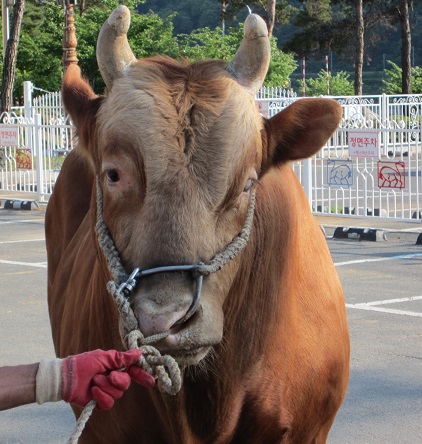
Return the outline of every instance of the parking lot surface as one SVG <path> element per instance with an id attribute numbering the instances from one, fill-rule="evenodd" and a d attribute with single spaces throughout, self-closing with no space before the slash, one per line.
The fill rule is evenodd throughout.
<path id="1" fill-rule="evenodd" d="M 421 281 L 422 259 L 422 245 L 415 244 L 418 233 L 422 231 L 421 224 L 404 223 L 389 225 L 386 242 L 361 242 L 356 239 L 337 240 L 331 237 L 336 224 L 348 225 L 351 221 L 326 218 L 318 218 L 319 223 L 325 227 L 328 244 L 344 287 L 351 338 L 351 372 L 348 393 L 327 441 L 331 444 L 383 444 L 388 443 L 413 444 L 422 442 L 422 290 Z M 46 290 L 46 262 L 44 224 L 45 206 L 38 211 L 17 211 L 0 209 L 0 258 L 1 294 L 0 317 L 0 366 L 35 362 L 44 357 L 54 357 L 47 309 Z M 25 406 L 0 413 L 0 444 L 65 443 L 73 430 L 74 419 L 70 409 L 63 401 L 55 404 Z M 374 224 L 373 220 L 352 221 L 356 225 Z"/>

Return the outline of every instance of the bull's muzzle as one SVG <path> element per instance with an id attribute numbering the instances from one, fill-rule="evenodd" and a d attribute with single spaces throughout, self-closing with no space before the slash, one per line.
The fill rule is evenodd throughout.
<path id="1" fill-rule="evenodd" d="M 175 323 L 172 327 L 175 327 L 184 323 L 195 313 L 198 307 L 201 295 L 203 279 L 203 275 L 198 272 L 199 267 L 204 263 L 199 263 L 195 265 L 178 265 L 158 267 L 143 270 L 140 268 L 135 268 L 126 281 L 119 286 L 118 291 L 125 295 L 128 300 L 142 277 L 150 276 L 155 274 L 173 272 L 178 272 L 182 271 L 191 273 L 192 278 L 196 281 L 196 286 L 191 305 L 185 315 Z"/>

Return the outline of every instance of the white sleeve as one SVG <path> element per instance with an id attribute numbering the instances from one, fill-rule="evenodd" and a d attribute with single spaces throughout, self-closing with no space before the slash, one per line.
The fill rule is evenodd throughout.
<path id="1" fill-rule="evenodd" d="M 61 391 L 62 359 L 55 359 L 47 360 L 45 359 L 40 361 L 36 377 L 36 401 L 38 404 L 42 404 L 46 402 L 54 402 L 62 400 Z"/>

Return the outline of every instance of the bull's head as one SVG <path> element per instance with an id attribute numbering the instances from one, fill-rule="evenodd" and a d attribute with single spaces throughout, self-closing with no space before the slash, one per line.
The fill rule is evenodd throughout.
<path id="1" fill-rule="evenodd" d="M 145 269 L 170 265 L 193 264 L 209 261 L 237 235 L 244 225 L 251 193 L 256 183 L 269 169 L 293 160 L 310 156 L 320 149 L 338 125 L 341 113 L 335 101 L 317 100 L 301 100 L 267 121 L 259 115 L 254 100 L 254 95 L 264 80 L 269 64 L 270 48 L 266 26 L 261 18 L 251 13 L 246 20 L 243 42 L 231 62 L 211 61 L 182 65 L 169 58 L 135 59 L 126 38 L 130 17 L 127 7 L 119 6 L 102 28 L 97 45 L 98 64 L 108 89 L 107 96 L 97 97 L 81 76 L 77 65 L 67 68 L 63 84 L 63 99 L 79 134 L 79 148 L 89 160 L 101 186 L 104 203 L 104 218 L 128 275 L 136 266 Z M 171 329 L 171 334 L 156 345 L 161 351 L 172 354 L 183 364 L 193 364 L 203 358 L 213 346 L 221 341 L 223 334 L 223 307 L 241 263 L 241 255 L 222 270 L 204 278 L 201 300 L 193 315 L 183 323 L 179 322 L 191 307 L 196 284 L 190 273 L 180 272 L 162 273 L 143 278 L 131 296 L 131 303 L 144 336 L 148 336 Z"/>

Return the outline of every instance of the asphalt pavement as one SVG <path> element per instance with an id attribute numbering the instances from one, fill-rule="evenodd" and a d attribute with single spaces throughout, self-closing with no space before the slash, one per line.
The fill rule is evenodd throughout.
<path id="1" fill-rule="evenodd" d="M 416 245 L 416 241 L 422 230 L 422 223 L 415 221 L 394 221 L 385 219 L 317 216 L 317 221 L 326 233 L 327 242 L 344 288 L 351 340 L 351 369 L 349 387 L 345 402 L 339 412 L 328 439 L 328 444 L 422 444 L 422 295 L 421 283 L 422 245 Z M 37 211 L 3 209 L 4 201 L 18 196 L 0 194 L 0 332 L 0 365 L 12 365 L 38 361 L 42 358 L 54 356 L 46 301 L 46 261 L 44 227 L 45 203 L 40 203 Z M 75 422 L 70 408 L 63 402 L 40 406 L 29 405 L 0 413 L 0 444 L 57 444 L 67 442 Z M 337 239 L 332 237 L 337 227 L 358 227 L 386 231 L 385 240 L 377 242 L 361 241 L 357 238 Z"/>

